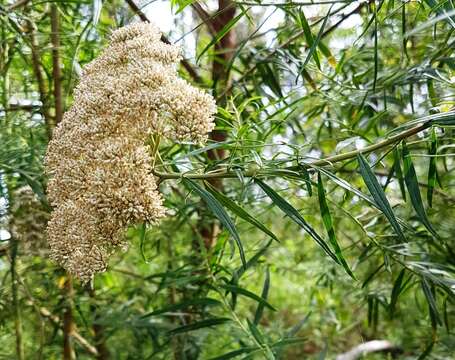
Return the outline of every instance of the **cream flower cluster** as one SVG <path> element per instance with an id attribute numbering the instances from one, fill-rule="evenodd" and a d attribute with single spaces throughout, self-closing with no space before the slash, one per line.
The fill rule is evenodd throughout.
<path id="1" fill-rule="evenodd" d="M 84 281 L 90 280 L 94 274 L 105 270 L 109 257 L 116 248 L 124 246 L 123 236 L 126 226 L 140 222 L 155 223 L 166 214 L 152 169 L 151 149 L 146 143 L 154 133 L 175 141 L 204 141 L 214 126 L 213 117 L 216 107 L 213 97 L 196 88 L 177 76 L 176 65 L 180 59 L 180 51 L 178 47 L 160 42 L 161 33 L 153 24 L 136 23 L 112 32 L 109 46 L 94 60 L 84 68 L 80 82 L 74 91 L 74 103 L 55 130 L 46 155 L 46 168 L 50 178 L 48 185 L 48 197 L 55 209 L 48 225 L 48 239 L 51 250 L 51 257 L 70 272 Z"/>

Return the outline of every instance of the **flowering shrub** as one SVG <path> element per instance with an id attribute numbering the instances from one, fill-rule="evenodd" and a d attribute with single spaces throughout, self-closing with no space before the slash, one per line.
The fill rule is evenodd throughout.
<path id="1" fill-rule="evenodd" d="M 108 257 L 116 248 L 125 246 L 123 237 L 125 228 L 129 225 L 140 222 L 155 223 L 166 214 L 152 169 L 153 158 L 152 149 L 146 142 L 152 136 L 162 136 L 174 141 L 188 140 L 202 142 L 214 127 L 213 118 L 216 108 L 213 98 L 177 76 L 176 65 L 180 58 L 180 48 L 160 42 L 160 32 L 154 24 L 136 23 L 113 32 L 109 45 L 100 56 L 86 66 L 75 92 L 74 103 L 56 129 L 49 145 L 46 160 L 47 171 L 51 178 L 48 187 L 49 200 L 55 208 L 48 226 L 48 235 L 52 258 L 83 281 L 88 281 L 97 273 L 106 270 Z"/>

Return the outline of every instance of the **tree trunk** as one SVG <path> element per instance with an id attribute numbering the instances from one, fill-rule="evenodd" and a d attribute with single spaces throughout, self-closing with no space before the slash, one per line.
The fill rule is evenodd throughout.
<path id="1" fill-rule="evenodd" d="M 235 33 L 231 28 L 220 41 L 215 44 L 215 54 L 212 66 L 212 71 L 213 93 L 216 98 L 219 90 L 229 87 L 229 73 L 226 65 L 231 60 L 236 47 L 236 38 Z M 225 25 L 229 23 L 235 16 L 236 9 L 235 4 L 232 0 L 218 0 L 218 6 L 217 15 L 210 20 L 209 28 L 213 29 L 217 33 L 223 29 Z M 215 244 L 219 229 L 217 223 L 205 224 L 201 222 L 199 228 L 207 250 L 211 249 Z M 212 161 L 221 160 L 226 157 L 226 151 L 223 149 L 208 150 L 208 158 Z M 226 131 L 214 130 L 210 135 L 211 139 L 217 142 L 222 142 L 226 140 Z M 211 179 L 207 181 L 218 190 L 222 190 L 222 179 Z M 224 106 L 226 103 L 226 98 L 228 94 L 224 94 L 221 98 L 217 100 L 219 106 Z"/>

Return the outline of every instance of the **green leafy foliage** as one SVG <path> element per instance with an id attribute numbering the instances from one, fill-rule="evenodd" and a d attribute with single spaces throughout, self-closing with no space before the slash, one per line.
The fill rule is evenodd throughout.
<path id="1" fill-rule="evenodd" d="M 454 7 L 452 1 L 331 1 L 327 3 L 304 1 L 205 1 L 183 0 L 159 1 L 10 1 L 0 6 L 0 359 L 61 359 L 67 339 L 77 359 L 333 359 L 369 339 L 388 340 L 397 348 L 398 357 L 417 359 L 452 359 L 455 341 L 453 330 L 455 307 L 455 184 L 453 155 L 455 116 Z M 38 216 L 20 203 L 20 190 L 28 189 L 47 212 L 51 210 L 46 197 L 47 178 L 42 161 L 54 126 L 56 86 L 62 89 L 64 109 L 69 110 L 81 69 L 102 51 L 112 30 L 145 17 L 158 23 L 168 41 L 182 46 L 183 61 L 178 73 L 192 84 L 217 97 L 216 129 L 205 144 L 174 142 L 162 137 L 154 153 L 154 171 L 168 214 L 159 224 L 137 224 L 126 231 L 127 251 L 114 254 L 107 270 L 88 285 L 73 279 L 49 259 L 44 229 L 37 229 Z M 52 44 L 51 8 L 57 7 L 59 45 Z M 53 76 L 55 48 L 60 58 L 62 76 L 59 82 Z M 365 354 L 365 358 L 392 357 L 396 354 Z M 25 239 L 32 238 L 39 250 L 31 250 Z M 68 315 L 74 333 L 68 337 Z"/>

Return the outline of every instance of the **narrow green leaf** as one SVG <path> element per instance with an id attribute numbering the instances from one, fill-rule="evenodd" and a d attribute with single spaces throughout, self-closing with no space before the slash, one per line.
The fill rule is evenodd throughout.
<path id="1" fill-rule="evenodd" d="M 250 331 L 253 336 L 260 345 L 264 344 L 264 338 L 263 336 L 257 327 L 256 324 L 252 323 L 249 319 L 247 319 L 247 323 Z"/>
<path id="2" fill-rule="evenodd" d="M 363 288 L 367 286 L 374 278 L 382 269 L 385 265 L 385 263 L 382 263 L 380 266 L 375 269 L 372 273 L 368 275 L 362 284 L 361 288 Z"/>
<path id="3" fill-rule="evenodd" d="M 400 240 L 405 241 L 405 238 L 399 225 L 396 219 L 392 209 L 381 186 L 376 178 L 375 174 L 374 174 L 365 158 L 360 154 L 358 154 L 357 159 L 358 159 L 360 172 L 367 187 L 369 191 L 376 203 L 379 210 L 383 212 L 383 213 L 389 221 L 391 225 L 400 239 Z"/>
<path id="4" fill-rule="evenodd" d="M 286 338 L 291 338 L 295 336 L 301 329 L 303 326 L 309 319 L 312 314 L 311 310 L 307 315 L 291 328 L 286 334 Z"/>
<path id="5" fill-rule="evenodd" d="M 331 65 L 335 70 L 337 66 L 337 62 L 330 50 L 325 43 L 321 40 L 318 45 L 319 49 L 320 49 L 322 54 L 327 58 L 329 65 Z"/>
<path id="6" fill-rule="evenodd" d="M 238 295 L 242 295 L 244 296 L 252 299 L 263 305 L 273 311 L 277 310 L 264 299 L 248 290 L 245 289 L 238 286 L 226 284 L 220 286 L 230 292 L 236 293 Z"/>
<path id="7" fill-rule="evenodd" d="M 397 177 L 401 193 L 404 200 L 406 201 L 406 195 L 404 179 L 402 170 L 401 165 L 401 158 L 398 147 L 395 147 L 394 152 L 393 150 L 394 162 L 394 170 Z"/>
<path id="8" fill-rule="evenodd" d="M 214 357 L 215 358 L 210 358 L 210 360 L 226 360 L 231 359 L 243 354 L 252 352 L 253 351 L 259 349 L 256 347 L 245 347 L 240 349 L 229 352 L 220 356 Z"/>
<path id="9" fill-rule="evenodd" d="M 434 346 L 435 342 L 433 339 L 426 347 L 422 353 L 417 359 L 418 360 L 422 360 L 424 359 L 431 353 Z"/>
<path id="10" fill-rule="evenodd" d="M 451 328 L 449 318 L 448 299 L 449 301 L 450 297 L 448 296 L 446 296 L 443 301 L 443 317 L 444 323 L 446 330 L 447 334 L 451 332 Z"/>
<path id="11" fill-rule="evenodd" d="M 255 178 L 254 180 L 256 184 L 260 186 L 264 192 L 268 195 L 275 205 L 276 205 L 292 220 L 304 229 L 316 242 L 336 263 L 340 263 L 338 259 L 327 244 L 305 220 L 295 208 L 270 187 L 265 183 L 259 179 Z"/>
<path id="12" fill-rule="evenodd" d="M 242 266 L 237 269 L 234 271 L 233 282 L 238 281 L 245 272 L 256 264 L 262 255 L 264 255 L 270 246 L 272 244 L 273 240 L 269 240 L 266 245 L 265 245 L 257 251 L 255 255 L 250 258 L 247 262 L 246 266 Z"/>
<path id="13" fill-rule="evenodd" d="M 212 319 L 208 319 L 182 326 L 175 328 L 167 332 L 168 335 L 174 335 L 188 332 L 204 328 L 220 325 L 228 322 L 232 320 L 228 318 L 210 318 Z"/>
<path id="14" fill-rule="evenodd" d="M 238 205 L 232 200 L 223 194 L 217 191 L 214 187 L 207 183 L 206 183 L 208 191 L 224 206 L 230 210 L 241 218 L 253 225 L 275 240 L 279 242 L 278 238 L 260 222 L 255 218 Z"/>
<path id="15" fill-rule="evenodd" d="M 162 314 L 169 312 L 172 312 L 186 309 L 191 306 L 207 307 L 210 306 L 219 306 L 223 304 L 219 301 L 211 298 L 201 298 L 197 299 L 194 299 L 182 302 L 178 304 L 170 305 L 146 314 L 145 314 L 140 317 L 145 318 Z"/>
<path id="16" fill-rule="evenodd" d="M 392 289 L 390 302 L 389 309 L 390 314 L 392 317 L 395 311 L 397 301 L 400 294 L 403 288 L 402 289 L 402 284 L 403 280 L 406 270 L 404 267 L 400 272 L 395 281 Z"/>
<path id="17" fill-rule="evenodd" d="M 431 79 L 431 78 L 427 80 L 427 86 L 428 96 L 432 106 L 435 107 L 437 106 L 440 100 L 435 89 L 433 79 Z"/>
<path id="18" fill-rule="evenodd" d="M 402 147 L 402 152 L 404 167 L 405 182 L 407 187 L 411 202 L 412 205 L 418 216 L 420 220 L 427 229 L 432 234 L 436 237 L 440 237 L 438 235 L 430 223 L 427 217 L 426 211 L 425 211 L 421 196 L 418 182 L 414 166 L 408 149 L 405 142 L 403 142 Z"/>
<path id="19" fill-rule="evenodd" d="M 440 127 L 451 126 L 455 126 L 455 111 L 448 111 L 450 112 L 439 113 L 441 114 L 436 114 L 428 116 L 428 120 L 431 125 L 440 126 Z"/>
<path id="20" fill-rule="evenodd" d="M 436 134 L 435 129 L 432 129 L 430 141 L 430 146 L 429 151 L 430 159 L 428 172 L 427 189 L 427 199 L 429 207 L 432 207 L 433 194 L 434 188 L 436 184 L 437 172 L 436 162 L 437 146 L 437 138 Z"/>
<path id="21" fill-rule="evenodd" d="M 374 201 L 374 200 L 359 190 L 355 188 L 351 185 L 345 180 L 341 178 L 340 178 L 323 168 L 318 168 L 318 172 L 319 171 L 325 175 L 339 186 L 348 191 L 351 192 L 367 202 L 371 205 L 377 207 L 377 205 Z"/>
<path id="22" fill-rule="evenodd" d="M 307 340 L 306 338 L 299 337 L 297 338 L 286 338 L 278 341 L 272 344 L 271 347 L 274 349 L 280 348 L 292 345 L 299 344 L 300 344 Z"/>
<path id="23" fill-rule="evenodd" d="M 435 323 L 439 325 L 442 325 L 442 321 L 441 321 L 437 307 L 436 300 L 433 293 L 429 283 L 428 282 L 425 278 L 422 278 L 421 283 L 422 289 L 428 303 L 429 307 L 430 316 Z"/>
<path id="24" fill-rule="evenodd" d="M 246 10 L 244 10 L 238 15 L 234 18 L 229 21 L 216 35 L 210 42 L 201 52 L 197 57 L 196 62 L 198 63 L 200 59 L 212 46 L 220 41 L 235 25 L 246 13 L 249 9 L 248 7 Z"/>
<path id="25" fill-rule="evenodd" d="M 206 203 L 209 208 L 225 227 L 233 237 L 238 247 L 240 256 L 243 266 L 246 266 L 246 260 L 243 247 L 239 235 L 233 222 L 222 206 L 216 198 L 210 193 L 201 187 L 194 181 L 186 178 L 184 178 L 183 181 L 188 187 L 196 192 Z"/>
<path id="26" fill-rule="evenodd" d="M 266 270 L 266 276 L 264 282 L 263 289 L 261 295 L 261 297 L 265 300 L 267 300 L 269 290 L 270 286 L 270 272 L 268 267 Z M 259 324 L 261 318 L 263 313 L 264 307 L 263 303 L 259 303 L 255 313 L 254 322 L 255 325 Z"/>
<path id="27" fill-rule="evenodd" d="M 311 198 L 312 195 L 312 185 L 309 173 L 306 167 L 305 166 L 301 166 L 300 169 L 299 169 L 303 176 L 306 188 L 308 193 Z"/>
<path id="28" fill-rule="evenodd" d="M 327 356 L 328 349 L 328 345 L 327 341 L 325 341 L 324 346 L 324 347 L 320 353 L 319 354 L 317 359 L 320 360 L 325 360 Z"/>
<path id="29" fill-rule="evenodd" d="M 299 16 L 300 24 L 304 33 L 305 38 L 308 45 L 308 47 L 312 47 L 314 43 L 314 38 L 307 20 L 304 13 L 300 7 L 299 10 Z M 319 69 L 321 68 L 319 58 L 316 50 L 313 53 L 313 58 L 316 64 Z"/>
<path id="30" fill-rule="evenodd" d="M 177 15 L 178 14 L 182 12 L 188 5 L 192 4 L 195 0 L 172 0 L 171 2 L 172 6 L 178 5 L 178 8 L 175 14 Z"/>
<path id="31" fill-rule="evenodd" d="M 280 83 L 276 73 L 274 72 L 269 64 L 265 62 L 262 62 L 258 63 L 257 68 L 259 72 L 264 83 L 265 84 L 271 89 L 274 94 L 281 98 L 283 95 Z"/>
<path id="32" fill-rule="evenodd" d="M 345 259 L 343 256 L 342 251 L 338 243 L 335 232 L 331 215 L 327 203 L 322 179 L 320 171 L 318 174 L 318 195 L 321 214 L 325 228 L 326 228 L 330 241 L 337 257 L 339 261 L 344 268 L 347 273 L 354 279 L 356 279 Z"/>
<path id="33" fill-rule="evenodd" d="M 330 16 L 332 7 L 333 7 L 333 3 L 328 11 L 327 15 L 326 15 L 318 33 L 317 37 L 314 40 L 302 65 L 300 66 L 299 70 L 299 74 L 301 74 L 304 69 L 315 52 L 321 39 L 324 32 L 325 27 Z"/>
<path id="34" fill-rule="evenodd" d="M 145 263 L 148 263 L 148 261 L 145 254 L 144 247 L 145 247 L 146 233 L 147 232 L 146 225 L 147 224 L 143 223 L 140 228 L 139 236 L 140 240 L 140 250 L 142 258 Z"/>

